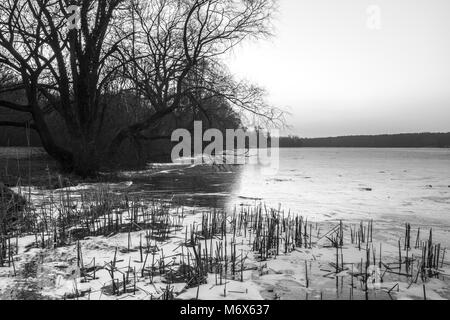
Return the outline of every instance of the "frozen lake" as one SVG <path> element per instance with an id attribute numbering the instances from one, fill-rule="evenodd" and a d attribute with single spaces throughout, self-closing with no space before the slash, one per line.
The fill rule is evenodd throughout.
<path id="1" fill-rule="evenodd" d="M 450 230 L 450 149 L 368 149 L 300 148 L 298 149 L 281 149 L 279 169 L 276 175 L 266 176 L 261 174 L 261 168 L 255 165 L 247 165 L 233 171 L 221 170 L 214 172 L 202 169 L 176 170 L 159 165 L 153 165 L 150 170 L 126 174 L 135 182 L 134 188 L 146 192 L 170 197 L 185 205 L 214 206 L 220 207 L 260 201 L 277 208 L 280 204 L 285 209 L 306 216 L 315 221 L 342 219 L 349 221 L 355 221 L 371 219 L 387 225 L 403 226 L 405 222 L 442 231 L 443 241 L 450 245 L 448 234 Z"/>
<path id="2" fill-rule="evenodd" d="M 160 164 L 149 165 L 149 170 L 125 172 L 120 175 L 122 180 L 133 181 L 133 185 L 127 191 L 150 197 L 172 199 L 182 205 L 208 207 L 231 207 L 245 203 L 263 202 L 272 207 L 282 206 L 286 210 L 303 215 L 315 221 L 342 219 L 348 221 L 355 221 L 371 219 L 387 225 L 402 227 L 405 222 L 442 231 L 443 241 L 450 246 L 448 233 L 450 229 L 450 149 L 403 149 L 299 148 L 299 149 L 280 149 L 279 169 L 273 176 L 261 175 L 261 168 L 257 165 L 248 165 L 232 168 L 210 168 L 202 167 L 190 168 Z M 22 150 L 0 148 L 3 162 L 9 156 L 9 166 L 17 166 L 17 158 L 27 159 L 27 153 Z M 33 169 L 40 168 L 44 171 L 47 166 L 46 158 L 39 157 L 33 164 Z M 33 149 L 33 154 L 39 154 L 38 149 Z M 22 165 L 26 172 L 27 165 Z"/>
<path id="3" fill-rule="evenodd" d="M 341 218 L 380 218 L 393 217 L 431 221 L 450 224 L 450 149 L 282 149 L 279 174 L 273 177 L 263 177 L 254 173 L 255 168 L 247 167 L 242 173 L 235 193 L 248 197 L 260 197 L 272 204 L 279 202 L 285 206 L 317 219 L 332 217 Z"/>

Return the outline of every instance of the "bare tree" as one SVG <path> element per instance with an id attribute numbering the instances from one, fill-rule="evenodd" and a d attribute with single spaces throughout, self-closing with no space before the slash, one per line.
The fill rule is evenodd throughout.
<path id="1" fill-rule="evenodd" d="M 235 81 L 220 60 L 222 56 L 247 38 L 258 38 L 270 35 L 270 20 L 274 7 L 274 2 L 270 0 L 200 0 L 193 1 L 160 0 L 151 2 L 135 2 L 133 8 L 135 36 L 122 44 L 124 49 L 119 51 L 127 56 L 123 58 L 132 62 L 123 71 L 130 87 L 136 89 L 138 95 L 147 100 L 152 113 L 140 121 L 120 130 L 110 145 L 110 154 L 114 154 L 126 138 L 135 140 L 143 137 L 142 131 L 157 126 L 167 115 L 172 114 L 184 108 L 196 108 L 202 111 L 202 105 L 207 100 L 220 97 L 226 100 L 243 115 L 250 114 L 272 122 L 282 120 L 282 112 L 266 104 L 264 100 L 264 90 L 250 84 Z"/>
<path id="2" fill-rule="evenodd" d="M 119 129 L 108 148 L 109 154 L 114 154 L 126 138 L 143 137 L 142 132 L 158 126 L 165 117 L 187 108 L 203 111 L 203 106 L 213 99 L 225 99 L 237 113 L 254 115 L 272 122 L 280 119 L 281 113 L 264 102 L 264 91 L 257 87 L 234 80 L 220 60 L 222 56 L 247 38 L 260 38 L 270 35 L 270 22 L 275 0 L 3 0 L 0 4 L 0 65 L 21 80 L 7 90 L 23 90 L 27 103 L 23 104 L 0 100 L 0 107 L 31 115 L 32 121 L 27 123 L 0 123 L 9 126 L 26 126 L 37 130 L 46 151 L 62 165 L 64 169 L 85 176 L 95 173 L 99 167 L 98 135 L 102 130 L 104 114 L 109 105 L 108 98 L 119 92 L 130 91 L 144 101 L 147 112 L 133 123 Z M 56 114 L 68 136 L 63 147 L 57 144 L 46 115 L 52 112 Z M 73 13 L 67 9 L 73 5 L 79 6 L 79 29 L 69 28 L 68 21 Z"/>
<path id="3" fill-rule="evenodd" d="M 91 174 L 97 170 L 97 155 L 95 141 L 103 106 L 101 98 L 112 73 L 105 72 L 104 68 L 120 42 L 127 36 L 116 24 L 122 0 L 4 0 L 0 5 L 0 63 L 16 73 L 20 78 L 20 89 L 24 91 L 27 99 L 27 105 L 21 105 L 6 101 L 0 101 L 0 106 L 17 111 L 31 114 L 33 120 L 32 127 L 38 132 L 45 150 L 54 158 L 59 161 L 65 170 L 73 171 L 84 176 Z M 44 116 L 42 100 L 46 101 L 61 118 L 70 138 L 68 142 L 70 149 L 65 149 L 57 145 Z M 73 13 L 66 10 L 71 5 L 78 5 L 80 9 L 80 29 L 68 29 L 68 19 Z"/>

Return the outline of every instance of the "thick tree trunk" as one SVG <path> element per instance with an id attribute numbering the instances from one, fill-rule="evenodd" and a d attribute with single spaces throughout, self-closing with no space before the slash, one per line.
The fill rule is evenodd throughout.
<path id="1" fill-rule="evenodd" d="M 94 141 L 87 142 L 78 140 L 73 145 L 73 173 L 74 173 L 84 178 L 89 177 L 95 176 L 98 172 L 100 167 L 99 162 L 97 149 Z"/>
<path id="2" fill-rule="evenodd" d="M 43 147 L 48 154 L 60 164 L 62 170 L 66 172 L 71 172 L 74 168 L 74 159 L 73 154 L 69 151 L 56 145 L 53 138 L 43 117 L 41 113 L 34 111 L 32 114 L 35 128 L 37 132 L 40 137 Z"/>

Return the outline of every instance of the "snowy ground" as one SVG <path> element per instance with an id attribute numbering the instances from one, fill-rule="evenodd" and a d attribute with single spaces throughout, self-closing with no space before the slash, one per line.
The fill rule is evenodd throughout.
<path id="1" fill-rule="evenodd" d="M 245 232 L 241 229 L 232 242 L 230 233 L 225 241 L 226 255 L 228 262 L 232 259 L 231 250 L 235 250 L 234 257 L 239 270 L 222 276 L 217 272 L 208 272 L 206 284 L 188 285 L 181 268 L 196 265 L 192 260 L 188 264 L 185 258 L 196 256 L 193 248 L 185 245 L 193 225 L 201 226 L 203 214 L 212 211 L 207 208 L 171 207 L 164 217 L 170 224 L 170 233 L 165 237 L 150 236 L 149 230 L 145 229 L 88 237 L 64 246 L 40 248 L 39 235 L 23 235 L 10 239 L 18 249 L 11 262 L 0 268 L 0 299 L 96 299 L 100 300 L 197 299 L 228 299 L 232 300 L 289 299 L 293 300 L 314 299 L 422 299 L 450 299 L 450 266 L 443 247 L 441 253 L 442 261 L 438 263 L 439 276 L 414 282 L 415 270 L 392 270 L 387 267 L 397 263 L 399 254 L 398 239 L 404 237 L 404 226 L 392 227 L 388 230 L 383 226 L 375 226 L 372 244 L 365 243 L 360 247 L 350 243 L 349 227 L 345 228 L 345 246 L 338 250 L 337 265 L 342 264 L 342 269 L 336 272 L 336 250 L 324 236 L 340 222 L 333 220 L 311 222 L 311 248 L 295 248 L 262 261 L 252 249 L 252 231 L 250 227 Z M 113 184 L 89 184 L 51 191 L 32 189 L 20 190 L 30 196 L 40 219 L 58 214 L 58 201 L 65 197 L 71 198 L 60 202 L 73 207 L 85 205 L 85 193 L 107 189 L 111 194 L 124 194 L 131 183 Z M 381 243 L 382 255 L 380 273 L 384 282 L 370 284 L 366 295 L 364 283 L 358 275 L 363 272 L 367 256 L 367 248 L 371 248 L 370 254 L 376 256 L 373 269 L 380 265 L 378 257 Z M 211 239 L 197 240 L 202 244 L 207 256 L 215 257 L 220 255 L 218 248 L 224 245 L 224 239 L 214 235 Z M 400 249 L 402 257 L 417 258 L 421 256 L 421 249 Z M 121 223 L 130 222 L 133 213 L 115 207 L 115 211 L 121 210 Z M 421 240 L 427 240 L 427 230 L 421 232 Z M 141 210 L 151 210 L 143 202 Z M 98 216 L 97 223 L 102 223 L 103 218 Z M 411 273 L 412 277 L 404 277 L 405 273 Z"/>

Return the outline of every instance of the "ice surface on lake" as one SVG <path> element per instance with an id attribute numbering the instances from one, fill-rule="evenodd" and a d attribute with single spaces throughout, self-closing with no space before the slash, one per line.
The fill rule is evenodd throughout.
<path id="1" fill-rule="evenodd" d="M 270 177 L 258 175 L 258 167 L 248 167 L 242 172 L 237 194 L 248 197 L 259 197 L 274 204 L 281 203 L 285 206 L 317 217 L 335 215 L 342 217 L 354 216 L 368 217 L 385 217 L 402 215 L 419 219 L 435 219 L 440 222 L 450 223 L 450 149 L 284 149 L 281 150 L 280 169 L 277 175 Z"/>
<path id="2" fill-rule="evenodd" d="M 439 228 L 450 233 L 450 149 L 281 149 L 280 169 L 277 175 L 272 177 L 258 175 L 258 167 L 247 167 L 242 172 L 235 194 L 241 196 L 252 198 L 261 198 L 272 206 L 281 203 L 283 207 L 311 217 L 316 220 L 330 219 L 372 219 L 401 226 L 405 222 Z"/>
<path id="3" fill-rule="evenodd" d="M 253 204 L 260 201 L 277 208 L 280 203 L 283 208 L 301 214 L 317 221 L 342 219 L 357 222 L 361 220 L 374 219 L 380 227 L 393 226 L 402 228 L 406 221 L 414 225 L 441 230 L 446 237 L 440 240 L 450 247 L 450 149 L 421 149 L 315 148 L 302 148 L 298 149 L 280 149 L 279 171 L 272 176 L 263 175 L 259 165 L 233 166 L 150 164 L 147 170 L 123 172 L 122 177 L 124 182 L 134 182 L 128 191 L 151 197 L 172 199 L 180 205 L 209 207 L 231 207 L 241 204 Z M 23 148 L 0 148 L 0 158 L 4 158 L 5 154 L 11 159 L 26 157 L 27 151 Z M 33 154 L 39 154 L 39 149 L 32 148 Z M 44 163 L 40 166 L 46 168 Z"/>
<path id="4" fill-rule="evenodd" d="M 280 149 L 279 171 L 273 176 L 262 175 L 260 166 L 249 165 L 233 170 L 209 170 L 205 168 L 181 170 L 170 174 L 162 174 L 140 175 L 141 187 L 150 192 L 166 192 L 182 203 L 215 206 L 231 206 L 263 200 L 269 206 L 282 207 L 316 220 L 344 219 L 357 221 L 371 219 L 401 228 L 407 222 L 419 226 L 431 227 L 446 232 L 450 232 L 450 149 L 368 149 L 303 148 L 299 149 Z"/>

